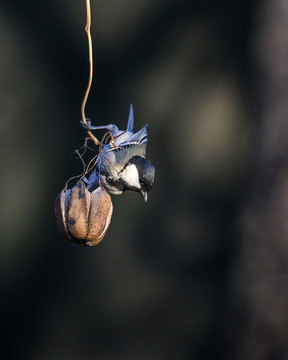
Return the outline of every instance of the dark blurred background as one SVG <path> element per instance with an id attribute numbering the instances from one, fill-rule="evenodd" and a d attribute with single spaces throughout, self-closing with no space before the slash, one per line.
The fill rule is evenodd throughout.
<path id="1" fill-rule="evenodd" d="M 2 164 L 0 244 L 1 288 L 1 359 L 81 360 L 244 359 L 288 359 L 287 335 L 288 331 L 288 171 L 287 166 L 288 102 L 288 2 L 279 0 L 254 1 L 122 0 L 92 1 L 92 29 L 94 60 L 94 78 L 85 113 L 95 125 L 114 123 L 125 129 L 131 101 L 134 107 L 136 131 L 148 122 L 150 126 L 147 158 L 156 165 L 156 180 L 146 205 L 137 193 L 127 193 L 113 198 L 114 210 L 111 225 L 103 241 L 93 248 L 84 248 L 71 243 L 60 236 L 56 227 L 53 210 L 55 197 L 64 186 L 67 179 L 82 172 L 82 166 L 74 152 L 83 145 L 86 134 L 80 127 L 80 108 L 88 80 L 88 50 L 85 30 L 86 16 L 85 1 L 17 1 L 0 2 L 0 91 Z"/>

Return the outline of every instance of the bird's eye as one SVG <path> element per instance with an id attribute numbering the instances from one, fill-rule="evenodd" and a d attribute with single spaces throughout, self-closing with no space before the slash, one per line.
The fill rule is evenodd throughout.
<path id="1" fill-rule="evenodd" d="M 111 183 L 113 179 L 111 176 L 107 176 L 109 177 L 106 177 L 106 181 L 109 183 Z"/>
<path id="2" fill-rule="evenodd" d="M 144 178 L 141 177 L 139 180 L 140 184 L 143 185 L 145 181 L 144 182 Z"/>

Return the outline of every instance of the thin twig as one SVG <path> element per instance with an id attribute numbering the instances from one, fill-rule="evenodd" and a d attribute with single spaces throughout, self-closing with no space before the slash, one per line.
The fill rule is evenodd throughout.
<path id="1" fill-rule="evenodd" d="M 89 78 L 87 87 L 82 104 L 81 108 L 81 112 L 82 118 L 83 123 L 87 124 L 85 113 L 85 108 L 87 100 L 90 90 L 92 82 L 93 72 L 93 59 L 92 44 L 92 40 L 90 31 L 91 23 L 91 15 L 90 0 L 86 0 L 87 18 L 85 30 L 87 34 L 89 51 Z M 97 138 L 93 135 L 91 131 L 87 131 L 87 132 L 89 136 L 94 142 L 97 146 L 100 143 Z"/>

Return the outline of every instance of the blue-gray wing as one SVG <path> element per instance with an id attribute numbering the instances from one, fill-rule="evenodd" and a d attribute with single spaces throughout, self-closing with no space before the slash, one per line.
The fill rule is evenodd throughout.
<path id="1" fill-rule="evenodd" d="M 141 156 L 145 157 L 146 153 L 146 149 L 148 140 L 148 125 L 145 125 L 141 130 L 136 133 L 131 135 L 126 141 L 116 145 L 118 147 L 113 148 L 110 144 L 105 146 L 102 153 L 104 155 L 99 157 L 102 159 L 100 159 L 102 171 L 109 173 L 117 172 L 121 171 L 130 159 L 135 156 Z"/>
<path id="2" fill-rule="evenodd" d="M 100 160 L 102 171 L 109 173 L 113 173 L 114 171 L 118 172 L 122 170 L 123 168 L 132 157 L 137 156 L 145 156 L 147 143 L 141 143 L 143 144 L 135 143 L 126 144 L 122 145 L 115 149 L 104 149 L 103 155 Z"/>
<path id="3" fill-rule="evenodd" d="M 146 124 L 141 130 L 136 133 L 131 135 L 125 142 L 120 144 L 118 148 L 116 148 L 113 152 L 115 156 L 115 162 L 118 164 L 122 164 L 119 166 L 125 166 L 126 163 L 134 156 L 144 156 L 144 158 L 146 154 L 146 150 L 148 139 L 148 124 Z"/>
<path id="4" fill-rule="evenodd" d="M 120 145 L 117 149 L 109 149 L 105 146 L 102 157 L 101 155 L 98 160 L 102 171 L 113 174 L 121 171 L 133 156 L 141 156 L 145 157 L 146 153 L 147 142 L 141 144 L 137 143 L 132 143 Z"/>
<path id="5" fill-rule="evenodd" d="M 131 158 L 135 156 L 144 156 L 145 158 L 146 152 L 147 143 L 141 143 L 143 144 L 135 143 L 130 143 L 128 144 L 121 144 L 119 148 L 114 150 L 113 152 L 115 157 L 115 161 L 117 165 L 118 163 L 121 169 L 122 169 Z"/>

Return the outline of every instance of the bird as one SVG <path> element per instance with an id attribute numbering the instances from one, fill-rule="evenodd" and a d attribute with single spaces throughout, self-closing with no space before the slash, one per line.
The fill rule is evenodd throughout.
<path id="1" fill-rule="evenodd" d="M 130 108 L 127 127 L 126 131 L 119 130 L 117 126 L 112 124 L 101 126 L 92 126 L 91 121 L 87 119 L 87 123 L 81 121 L 81 125 L 88 131 L 105 129 L 109 131 L 112 141 L 101 149 L 97 158 L 95 167 L 88 178 L 83 178 L 87 185 L 87 189 L 91 191 L 100 186 L 104 187 L 109 194 L 115 195 L 119 195 L 128 190 L 139 192 L 146 203 L 148 196 L 147 192 L 152 188 L 155 176 L 155 168 L 153 164 L 145 158 L 146 154 L 146 149 L 148 141 L 148 123 L 142 129 L 135 133 L 133 132 L 134 122 L 133 106 L 130 103 Z"/>

